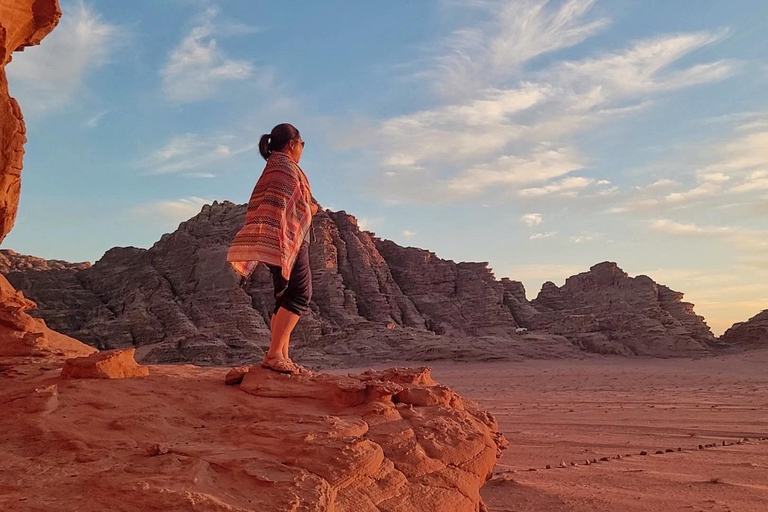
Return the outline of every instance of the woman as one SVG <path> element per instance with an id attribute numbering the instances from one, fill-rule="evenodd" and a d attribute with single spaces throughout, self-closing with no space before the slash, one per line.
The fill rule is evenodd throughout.
<path id="1" fill-rule="evenodd" d="M 273 279 L 276 303 L 271 320 L 271 343 L 262 363 L 263 367 L 282 373 L 295 373 L 302 368 L 292 362 L 288 354 L 290 336 L 301 315 L 308 310 L 312 292 L 312 281 L 309 260 L 309 232 L 313 215 L 317 213 L 319 206 L 313 197 L 307 177 L 298 165 L 305 144 L 296 128 L 289 124 L 281 124 L 274 127 L 270 134 L 262 135 L 259 144 L 259 149 L 267 164 L 253 191 L 248 205 L 244 227 L 237 233 L 226 259 L 239 274 L 247 280 L 260 261 L 270 268 Z"/>

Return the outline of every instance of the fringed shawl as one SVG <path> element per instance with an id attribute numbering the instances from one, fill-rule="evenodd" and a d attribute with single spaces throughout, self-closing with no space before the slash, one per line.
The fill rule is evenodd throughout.
<path id="1" fill-rule="evenodd" d="M 286 154 L 279 152 L 273 152 L 268 159 L 266 166 L 252 193 L 248 205 L 244 227 L 238 232 L 228 252 L 227 259 L 237 273 L 248 278 L 259 262 L 281 267 L 282 276 L 288 280 L 300 248 L 310 229 L 312 220 L 311 205 L 314 201 L 307 177 L 298 165 Z"/>

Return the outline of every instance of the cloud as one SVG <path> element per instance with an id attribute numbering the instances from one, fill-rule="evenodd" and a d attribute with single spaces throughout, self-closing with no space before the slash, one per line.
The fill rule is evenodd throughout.
<path id="1" fill-rule="evenodd" d="M 361 217 L 357 217 L 357 224 L 360 230 L 367 231 L 372 231 L 384 225 L 385 221 L 384 217 L 371 218 Z"/>
<path id="2" fill-rule="evenodd" d="M 131 210 L 131 214 L 140 219 L 146 219 L 156 224 L 168 227 L 174 227 L 181 222 L 185 221 L 198 214 L 203 206 L 207 204 L 211 204 L 213 200 L 192 196 L 191 197 L 183 198 L 176 200 L 168 200 L 142 204 Z"/>
<path id="3" fill-rule="evenodd" d="M 407 239 L 409 240 L 416 236 L 418 233 L 418 231 L 407 230 L 407 229 L 402 231 L 402 235 Z"/>
<path id="4" fill-rule="evenodd" d="M 556 235 L 558 233 L 555 231 L 552 232 L 538 233 L 537 233 L 529 237 L 530 240 L 536 240 L 550 238 Z"/>
<path id="5" fill-rule="evenodd" d="M 531 59 L 564 48 L 574 46 L 595 34 L 608 25 L 609 20 L 603 18 L 591 20 L 587 16 L 595 0 L 567 0 L 558 8 L 552 8 L 550 2 L 539 0 L 513 0 L 497 2 L 472 2 L 467 4 L 485 11 L 490 20 L 474 27 L 465 27 L 455 31 L 452 36 L 438 46 L 431 69 L 423 75 L 430 79 L 440 93 L 453 97 L 472 96 L 477 90 L 491 85 L 503 84 Z"/>
<path id="6" fill-rule="evenodd" d="M 109 111 L 102 111 L 92 116 L 85 122 L 84 126 L 87 128 L 94 128 L 98 126 L 101 120 L 105 115 L 109 113 Z"/>
<path id="7" fill-rule="evenodd" d="M 254 68 L 250 61 L 231 59 L 219 48 L 215 33 L 214 19 L 218 10 L 210 6 L 200 18 L 199 22 L 174 50 L 160 72 L 162 87 L 166 97 L 172 101 L 180 103 L 201 101 L 215 96 L 221 92 L 221 87 L 224 83 L 249 79 L 254 75 Z"/>
<path id="8" fill-rule="evenodd" d="M 581 244 L 586 243 L 591 241 L 603 239 L 606 235 L 604 233 L 584 232 L 578 235 L 570 237 L 569 239 L 572 243 Z"/>
<path id="9" fill-rule="evenodd" d="M 26 114 L 43 115 L 58 111 L 69 105 L 82 95 L 88 75 L 108 62 L 110 55 L 117 46 L 118 41 L 126 39 L 126 32 L 118 26 L 105 22 L 101 16 L 84 2 L 62 2 L 63 16 L 59 25 L 45 40 L 45 45 L 28 48 L 23 52 L 15 54 L 12 62 L 7 69 L 12 94 L 17 97 Z"/>
<path id="10" fill-rule="evenodd" d="M 694 223 L 679 222 L 668 219 L 657 219 L 649 223 L 649 228 L 653 231 L 674 236 L 678 236 L 699 238 L 720 239 L 729 243 L 735 257 L 750 260 L 758 256 L 764 259 L 768 258 L 768 230 L 761 230 L 751 229 L 739 226 L 701 226 Z"/>
<path id="11" fill-rule="evenodd" d="M 384 119 L 375 128 L 349 135 L 364 147 L 371 148 L 379 165 L 370 187 L 388 201 L 440 202 L 506 192 L 530 197 L 549 195 L 563 187 L 583 183 L 588 179 L 571 176 L 575 181 L 564 181 L 562 177 L 585 167 L 587 160 L 574 145 L 575 136 L 600 124 L 652 108 L 658 94 L 725 79 L 733 73 L 733 65 L 726 61 L 681 65 L 679 61 L 696 50 L 724 39 L 728 32 L 661 35 L 635 42 L 625 49 L 576 60 L 556 61 L 539 70 L 529 70 L 526 65 L 532 59 L 559 49 L 572 47 L 604 29 L 609 20 L 589 18 L 593 0 L 569 0 L 559 4 L 541 0 L 516 0 L 492 1 L 474 0 L 470 7 L 486 12 L 494 20 L 461 28 L 434 48 L 434 65 L 418 76 L 432 86 L 451 88 L 433 107 Z M 609 196 L 620 192 L 615 185 L 595 192 L 594 196 Z M 566 196 L 580 197 L 574 189 L 561 192 Z M 609 184 L 597 176 L 594 181 L 602 188 Z M 542 187 L 529 186 L 544 182 Z"/>
<path id="12" fill-rule="evenodd" d="M 526 225 L 530 227 L 538 225 L 542 223 L 543 219 L 542 214 L 536 213 L 528 213 L 530 214 L 525 214 L 520 218 Z"/>
<path id="13" fill-rule="evenodd" d="M 154 151 L 148 158 L 138 164 L 138 167 L 147 169 L 152 174 L 180 173 L 186 171 L 196 171 L 185 173 L 189 177 L 205 178 L 216 177 L 213 173 L 207 171 L 199 172 L 200 169 L 220 169 L 224 163 L 236 156 L 256 148 L 256 143 L 243 141 L 241 138 L 229 135 L 206 137 L 196 134 L 184 134 L 175 136 L 163 147 Z"/>
<path id="14" fill-rule="evenodd" d="M 581 177 L 570 177 L 550 184 L 542 187 L 534 188 L 527 188 L 519 191 L 519 195 L 523 197 L 536 197 L 556 194 L 557 195 L 573 196 L 594 182 L 594 180 Z"/>
<path id="15" fill-rule="evenodd" d="M 613 212 L 637 211 L 655 209 L 657 214 L 672 208 L 678 209 L 682 208 L 693 209 L 697 206 L 742 209 L 747 208 L 754 213 L 759 213 L 761 200 L 758 196 L 768 189 L 768 114 L 764 112 L 761 117 L 751 111 L 745 121 L 745 115 L 734 116 L 735 120 L 743 122 L 728 133 L 719 135 L 719 140 L 709 141 L 696 141 L 696 147 L 705 147 L 694 161 L 689 157 L 690 151 L 686 149 L 686 154 L 681 162 L 674 162 L 669 166 L 680 170 L 682 176 L 689 175 L 688 181 L 695 182 L 680 190 L 671 193 L 668 189 L 684 187 L 680 182 L 667 179 L 658 180 L 648 185 L 635 187 L 635 196 L 629 197 L 624 204 L 613 208 Z"/>

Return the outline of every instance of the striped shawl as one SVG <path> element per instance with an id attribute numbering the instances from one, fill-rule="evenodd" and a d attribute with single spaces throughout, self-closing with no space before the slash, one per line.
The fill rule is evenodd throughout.
<path id="1" fill-rule="evenodd" d="M 259 262 L 280 267 L 284 278 L 288 280 L 302 244 L 310 230 L 312 215 L 310 206 L 314 201 L 307 177 L 298 165 L 286 154 L 279 152 L 273 152 L 268 159 L 266 166 L 252 193 L 248 205 L 244 227 L 237 233 L 228 252 L 227 259 L 237 273 L 248 278 Z"/>

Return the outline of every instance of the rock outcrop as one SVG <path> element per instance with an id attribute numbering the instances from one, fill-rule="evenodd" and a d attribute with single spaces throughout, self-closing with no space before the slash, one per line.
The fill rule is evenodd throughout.
<path id="1" fill-rule="evenodd" d="M 11 60 L 13 52 L 20 51 L 29 46 L 37 45 L 58 23 L 61 13 L 56 0 L 0 0 L 0 244 L 11 230 L 16 218 L 20 193 L 22 164 L 26 130 L 19 106 L 9 93 L 5 67 Z"/>
<path id="2" fill-rule="evenodd" d="M 254 364 L 260 361 L 269 338 L 268 322 L 274 303 L 271 276 L 261 267 L 243 288 L 224 259 L 230 243 L 244 220 L 245 206 L 226 202 L 205 206 L 200 213 L 147 249 L 113 248 L 90 268 L 12 271 L 6 276 L 39 304 L 36 313 L 52 327 L 101 349 L 137 348 L 137 359 L 146 362 L 191 362 L 218 365 Z M 486 264 L 465 264 L 442 260 L 419 249 L 405 249 L 360 230 L 354 218 L 343 212 L 322 212 L 313 220 L 311 254 L 314 294 L 309 314 L 301 320 L 294 336 L 297 357 L 306 363 L 321 365 L 355 365 L 389 361 L 449 359 L 486 360 L 573 356 L 577 352 L 564 338 L 543 334 L 525 339 L 514 332 L 517 325 L 505 297 L 504 286 L 495 280 Z"/>
<path id="3" fill-rule="evenodd" d="M 137 364 L 134 357 L 135 349 L 115 350 L 98 352 L 89 356 L 72 358 L 66 360 L 61 373 L 62 378 L 75 379 L 81 378 L 104 379 L 118 379 L 136 377 L 143 377 L 148 375 L 148 368 Z"/>
<path id="4" fill-rule="evenodd" d="M 314 290 L 310 313 L 300 322 L 294 337 L 297 357 L 312 365 L 357 365 L 375 362 L 452 359 L 487 360 L 578 356 L 580 351 L 631 355 L 672 356 L 707 352 L 715 340 L 706 325 L 681 295 L 643 276 L 630 278 L 613 263 L 598 264 L 589 272 L 570 278 L 562 288 L 546 282 L 536 300 L 528 302 L 522 282 L 496 279 L 486 263 L 455 263 L 420 248 L 406 248 L 359 229 L 355 218 L 343 212 L 325 211 L 314 218 L 310 253 Z M 253 364 L 259 362 L 269 337 L 268 323 L 273 305 L 271 276 L 261 267 L 243 288 L 224 260 L 229 244 L 243 222 L 246 206 L 215 202 L 162 238 L 151 249 L 113 248 L 91 267 L 10 271 L 7 279 L 38 303 L 37 313 L 49 326 L 101 349 L 137 348 L 137 357 L 144 362 L 190 362 L 219 365 Z"/>
<path id="5" fill-rule="evenodd" d="M 396 369 L 345 376 L 314 374 L 286 376 L 258 368 L 251 369 L 239 387 L 224 386 L 225 369 L 182 366 L 152 366 L 148 377 L 126 380 L 62 379 L 57 368 L 32 365 L 9 366 L 0 359 L 0 429 L 4 438 L 0 470 L 3 477 L 0 509 L 24 511 L 45 510 L 88 512 L 114 510 L 118 499 L 125 510 L 161 510 L 337 512 L 424 511 L 467 512 L 485 510 L 479 492 L 507 444 L 491 415 L 431 379 L 428 369 Z"/>
<path id="6" fill-rule="evenodd" d="M 702 318 L 694 313 L 692 304 L 682 302 L 683 294 L 656 283 L 650 277 L 642 275 L 631 278 L 614 263 L 606 262 L 594 266 L 587 272 L 568 278 L 561 288 L 550 282 L 544 284 L 540 293 L 531 303 L 538 312 L 531 324 L 532 329 L 563 335 L 587 351 L 610 354 L 656 356 L 685 356 L 706 353 L 718 342 Z"/>
<path id="7" fill-rule="evenodd" d="M 5 66 L 11 61 L 12 53 L 37 44 L 56 26 L 61 15 L 57 2 L 53 0 L 0 0 L 0 243 L 13 227 L 17 213 L 20 191 L 22 163 L 26 139 L 24 122 L 18 104 L 9 94 Z M 39 358 L 58 359 L 91 353 L 95 351 L 73 339 L 50 330 L 42 320 L 30 317 L 27 312 L 35 307 L 34 303 L 15 290 L 5 278 L 0 275 L 0 356 L 22 358 Z M 21 268 L 15 258 L 15 253 L 4 251 L 0 258 L 0 272 Z"/>
<path id="8" fill-rule="evenodd" d="M 763 349 L 768 348 L 768 309 L 756 315 L 745 322 L 736 323 L 720 337 L 720 341 L 728 347 L 743 349 Z"/>
<path id="9" fill-rule="evenodd" d="M 61 260 L 48 260 L 33 256 L 19 254 L 14 251 L 5 249 L 7 250 L 0 250 L 0 274 L 7 274 L 11 272 L 17 272 L 31 270 L 38 271 L 61 270 L 82 270 L 90 267 L 90 262 L 71 263 Z"/>

